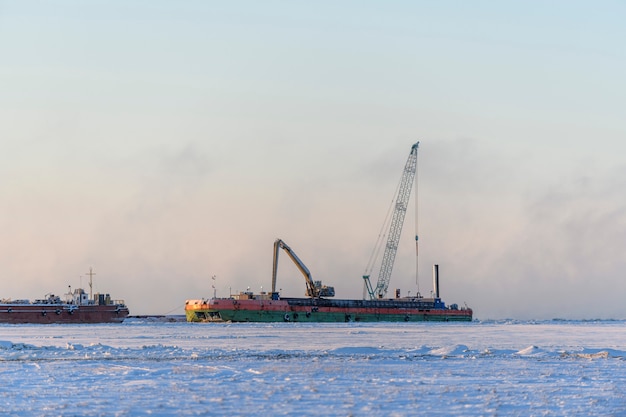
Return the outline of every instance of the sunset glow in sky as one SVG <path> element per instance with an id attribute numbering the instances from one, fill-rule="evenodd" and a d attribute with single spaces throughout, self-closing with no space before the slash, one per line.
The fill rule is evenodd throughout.
<path id="1" fill-rule="evenodd" d="M 440 264 L 442 298 L 448 303 L 469 304 L 478 318 L 625 318 L 626 224 L 626 82 L 625 5 L 619 2 L 371 2 L 46 1 L 0 1 L 0 298 L 38 298 L 86 284 L 89 266 L 96 272 L 94 289 L 125 300 L 134 314 L 182 314 L 185 299 L 212 296 L 211 277 L 216 275 L 216 294 L 271 287 L 272 242 L 281 237 L 307 265 L 314 277 L 334 286 L 340 299 L 362 296 L 362 275 L 413 142 L 420 141 L 418 164 L 421 293 L 429 293 L 431 264 Z M 409 209 L 390 287 L 415 293 L 414 208 Z M 305 284 L 297 269 L 282 256 L 278 279 L 285 296 L 304 296 Z"/>

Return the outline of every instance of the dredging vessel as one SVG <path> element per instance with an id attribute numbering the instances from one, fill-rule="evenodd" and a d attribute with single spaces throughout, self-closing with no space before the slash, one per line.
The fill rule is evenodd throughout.
<path id="1" fill-rule="evenodd" d="M 472 321 L 472 309 L 465 307 L 460 307 L 456 304 L 446 305 L 439 296 L 438 264 L 433 266 L 434 282 L 435 289 L 431 298 L 417 297 L 400 297 L 400 290 L 395 290 L 396 297 L 357 300 L 349 299 L 328 299 L 334 295 L 334 288 L 322 285 L 321 281 L 313 281 L 308 270 L 291 249 L 281 239 L 275 241 L 275 260 L 277 260 L 277 248 L 281 247 L 286 251 L 304 275 L 307 283 L 307 298 L 295 298 L 281 297 L 274 289 L 271 293 L 263 292 L 257 294 L 247 291 L 234 294 L 227 298 L 215 298 L 186 301 L 185 309 L 187 322 L 220 322 L 224 321 L 241 322 L 332 322 L 421 321 Z"/>
<path id="2" fill-rule="evenodd" d="M 90 289 L 89 295 L 83 288 L 78 288 L 71 292 L 71 286 L 64 300 L 53 294 L 47 294 L 44 298 L 33 301 L 4 299 L 0 300 L 0 323 L 23 324 L 29 323 L 38 324 L 67 323 L 121 323 L 129 314 L 129 310 L 123 300 L 113 300 L 109 294 L 97 293 L 93 294 L 91 290 L 93 286 L 93 271 L 90 267 L 89 275 L 90 279 L 89 283 Z"/>
<path id="3" fill-rule="evenodd" d="M 386 298 L 392 270 L 414 178 L 416 171 L 418 142 L 412 146 L 393 205 L 393 216 L 384 223 L 389 225 L 389 231 L 376 287 L 372 286 L 369 278 L 375 256 L 382 247 L 384 235 L 380 236 L 363 278 L 364 290 L 364 299 L 331 299 L 335 294 L 334 287 L 322 285 L 321 281 L 314 281 L 309 270 L 290 247 L 279 238 L 274 243 L 272 282 L 271 292 L 262 292 L 258 294 L 248 291 L 232 294 L 227 298 L 192 299 L 185 302 L 186 321 L 193 322 L 344 322 L 355 321 L 369 322 L 382 321 L 471 321 L 473 313 L 472 309 L 454 304 L 447 306 L 439 296 L 439 265 L 433 265 L 433 297 L 425 298 L 419 292 L 413 297 L 400 297 L 400 290 L 396 289 L 394 298 Z M 285 251 L 304 276 L 306 285 L 306 298 L 294 298 L 282 297 L 276 290 L 276 280 L 280 248 Z M 418 238 L 416 232 L 416 257 Z"/>

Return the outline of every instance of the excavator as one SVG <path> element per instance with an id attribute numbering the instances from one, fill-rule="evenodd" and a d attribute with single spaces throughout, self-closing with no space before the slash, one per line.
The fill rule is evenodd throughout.
<path id="1" fill-rule="evenodd" d="M 283 249 L 291 259 L 303 275 L 306 283 L 306 296 L 311 298 L 330 297 L 335 297 L 335 292 L 334 287 L 322 285 L 321 281 L 313 281 L 309 270 L 291 248 L 281 239 L 276 239 L 274 243 L 272 282 L 272 294 L 276 294 L 276 285 L 278 266 L 279 250 Z"/>

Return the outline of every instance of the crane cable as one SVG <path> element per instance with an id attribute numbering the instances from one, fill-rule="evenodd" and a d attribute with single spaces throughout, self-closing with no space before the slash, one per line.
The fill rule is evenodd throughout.
<path id="1" fill-rule="evenodd" d="M 419 237 L 418 228 L 419 224 L 418 211 L 418 206 L 419 202 L 418 195 L 418 165 L 416 159 L 416 165 L 414 183 L 415 190 L 414 194 L 415 208 L 415 239 L 416 251 L 415 253 L 416 259 L 415 280 L 417 288 L 417 297 L 420 297 L 419 272 Z"/>
<path id="2" fill-rule="evenodd" d="M 376 262 L 380 254 L 380 252 L 386 239 L 386 235 L 385 230 L 388 230 L 391 221 L 391 217 L 401 183 L 400 181 L 395 191 L 387 212 L 386 216 L 379 232 L 378 237 L 367 265 L 365 271 L 364 276 L 370 276 Z"/>

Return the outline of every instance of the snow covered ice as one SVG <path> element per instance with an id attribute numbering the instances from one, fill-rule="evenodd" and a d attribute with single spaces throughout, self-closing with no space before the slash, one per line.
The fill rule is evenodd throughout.
<path id="1" fill-rule="evenodd" d="M 483 322 L 459 324 L 442 323 L 232 324 L 201 324 L 158 322 L 136 319 L 113 325 L 0 325 L 0 364 L 2 371 L 0 414 L 46 416 L 229 415 L 409 416 L 413 415 L 524 416 L 626 415 L 626 321 Z"/>

